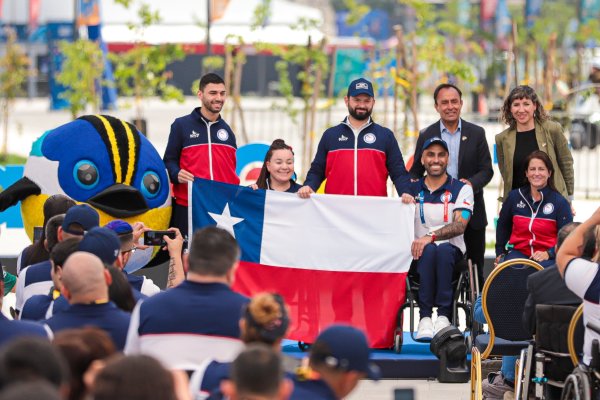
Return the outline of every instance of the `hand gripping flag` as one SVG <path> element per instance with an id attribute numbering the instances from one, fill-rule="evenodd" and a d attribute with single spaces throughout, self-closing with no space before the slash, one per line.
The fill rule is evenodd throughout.
<path id="1" fill-rule="evenodd" d="M 402 204 L 398 198 L 341 196 L 337 195 L 312 195 L 310 199 L 300 199 L 296 194 L 259 190 L 196 178 L 191 186 L 189 204 L 191 205 L 189 226 L 194 230 L 211 225 L 221 227 L 233 233 L 242 250 L 240 265 L 236 274 L 234 289 L 247 295 L 263 291 L 279 292 L 289 305 L 292 325 L 287 338 L 312 343 L 320 331 L 334 322 L 348 323 L 364 330 L 369 338 L 371 347 L 384 348 L 392 346 L 397 312 L 405 297 L 405 278 L 412 260 L 410 249 L 414 236 L 414 206 Z"/>

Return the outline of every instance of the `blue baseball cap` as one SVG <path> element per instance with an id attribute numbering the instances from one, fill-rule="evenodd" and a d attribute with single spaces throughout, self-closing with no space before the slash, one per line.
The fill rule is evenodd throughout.
<path id="1" fill-rule="evenodd" d="M 370 352 L 366 337 L 362 331 L 351 326 L 345 325 L 333 325 L 328 328 L 319 334 L 315 341 L 314 345 L 320 344 L 328 350 L 328 354 L 324 354 L 323 361 L 327 366 L 345 371 L 355 371 L 365 373 L 369 379 L 376 380 L 380 379 L 381 373 L 378 366 L 370 362 L 369 356 Z"/>
<path id="2" fill-rule="evenodd" d="M 112 265 L 115 261 L 120 253 L 121 245 L 120 241 L 116 233 L 110 229 L 105 227 L 95 227 L 87 232 L 79 244 L 78 250 L 90 253 L 95 255 L 101 259 L 106 264 Z"/>
<path id="3" fill-rule="evenodd" d="M 433 137 L 427 140 L 426 140 L 424 144 L 422 149 L 424 150 L 431 146 L 431 145 L 438 144 L 442 146 L 446 151 L 449 151 L 447 143 L 442 139 L 439 137 Z"/>
<path id="4" fill-rule="evenodd" d="M 128 222 L 118 219 L 111 221 L 104 226 L 114 231 L 118 236 L 129 234 L 130 234 L 134 231 L 132 227 Z"/>
<path id="5" fill-rule="evenodd" d="M 66 213 L 62 225 L 63 231 L 75 235 L 81 235 L 93 228 L 99 226 L 99 215 L 97 211 L 91 207 L 85 204 L 81 204 L 69 208 Z M 81 226 L 83 232 L 75 230 L 70 230 L 69 227 L 74 224 L 77 224 Z"/>
<path id="6" fill-rule="evenodd" d="M 373 86 L 371 82 L 363 78 L 359 78 L 351 82 L 348 88 L 347 95 L 349 97 L 353 97 L 357 96 L 361 94 L 366 94 L 371 97 L 375 97 L 374 96 Z"/>

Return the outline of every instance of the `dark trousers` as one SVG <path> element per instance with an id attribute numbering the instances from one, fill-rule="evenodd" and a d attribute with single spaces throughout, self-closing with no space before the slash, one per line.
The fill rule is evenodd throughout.
<path id="1" fill-rule="evenodd" d="M 506 261 L 519 258 L 530 259 L 526 255 L 521 252 L 517 250 L 512 250 L 500 261 Z M 556 260 L 552 259 L 549 259 L 544 261 L 538 262 L 543 268 L 546 268 L 556 263 Z"/>
<path id="2" fill-rule="evenodd" d="M 173 198 L 172 209 L 172 214 L 170 226 L 175 227 L 179 229 L 184 239 L 188 239 L 189 234 L 188 229 L 188 207 L 177 204 Z M 184 244 L 184 248 L 188 248 L 187 247 L 188 240 Z"/>
<path id="3" fill-rule="evenodd" d="M 461 251 L 455 246 L 448 243 L 442 243 L 438 245 L 432 243 L 425 246 L 422 256 L 418 259 L 417 268 L 420 283 L 419 292 L 419 300 L 420 318 L 431 317 L 432 311 L 434 305 L 438 307 L 438 316 L 446 316 L 450 321 L 452 316 L 452 306 L 453 292 L 452 281 L 454 269 L 454 265 L 459 261 L 462 256 Z"/>
<path id="4" fill-rule="evenodd" d="M 477 272 L 480 292 L 483 287 L 484 281 L 483 273 L 484 265 L 485 243 L 485 228 L 481 229 L 473 229 L 469 223 L 464 233 L 464 240 L 466 247 L 467 256 L 477 267 Z"/>

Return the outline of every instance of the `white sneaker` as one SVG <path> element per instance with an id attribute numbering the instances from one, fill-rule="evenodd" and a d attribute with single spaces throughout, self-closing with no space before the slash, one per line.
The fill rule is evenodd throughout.
<path id="1" fill-rule="evenodd" d="M 418 330 L 416 335 L 416 339 L 431 339 L 433 336 L 433 323 L 431 319 L 432 318 L 426 317 L 421 319 L 418 326 Z"/>
<path id="2" fill-rule="evenodd" d="M 451 325 L 450 322 L 446 316 L 438 316 L 438 317 L 435 322 L 434 327 L 434 335 L 444 328 Z"/>

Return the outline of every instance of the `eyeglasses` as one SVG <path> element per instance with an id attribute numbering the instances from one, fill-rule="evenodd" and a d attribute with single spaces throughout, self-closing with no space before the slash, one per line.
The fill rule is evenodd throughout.
<path id="1" fill-rule="evenodd" d="M 130 251 L 133 255 L 137 249 L 137 247 L 135 246 L 131 247 L 133 248 L 120 252 L 123 254 L 130 253 Z"/>

